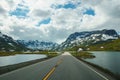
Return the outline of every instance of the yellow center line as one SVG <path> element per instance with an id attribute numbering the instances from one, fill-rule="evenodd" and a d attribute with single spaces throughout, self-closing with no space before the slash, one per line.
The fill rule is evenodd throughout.
<path id="1" fill-rule="evenodd" d="M 45 76 L 43 80 L 48 80 L 48 79 L 53 72 L 54 72 L 56 68 L 54 66 L 49 73 Z"/>
<path id="2" fill-rule="evenodd" d="M 47 74 L 42 80 L 48 80 L 49 76 L 50 77 L 57 67 L 62 61 L 62 59 L 60 59 L 56 64 Z"/>

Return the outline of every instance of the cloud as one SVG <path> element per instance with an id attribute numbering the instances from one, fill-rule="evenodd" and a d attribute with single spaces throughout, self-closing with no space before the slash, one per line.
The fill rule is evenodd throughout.
<path id="1" fill-rule="evenodd" d="M 119 17 L 120 17 L 119 13 L 120 11 L 120 4 L 118 0 L 110 0 L 112 1 L 105 0 L 104 2 L 104 0 L 98 5 L 96 6 L 98 7 L 103 11 L 105 11 L 103 12 L 111 17 L 116 17 L 114 16 Z"/>
<path id="2" fill-rule="evenodd" d="M 51 7 L 55 9 L 61 9 L 59 8 L 70 9 L 74 9 L 78 6 L 77 5 L 69 2 L 64 4 L 60 4 L 54 5 L 54 3 Z"/>
<path id="3" fill-rule="evenodd" d="M 48 11 L 44 10 L 36 9 L 32 11 L 33 16 L 43 18 L 49 17 L 51 13 L 51 12 L 47 10 Z"/>
<path id="4" fill-rule="evenodd" d="M 42 32 L 39 31 L 42 31 L 36 28 L 30 28 L 22 26 L 13 26 L 13 31 L 10 32 L 11 36 L 14 36 L 15 39 L 19 39 L 30 40 L 35 40 L 40 39 L 40 35 L 43 35 Z M 27 34 L 26 35 L 26 33 L 27 33 Z M 29 34 L 29 35 L 28 36 L 28 34 Z"/>
<path id="5" fill-rule="evenodd" d="M 120 29 L 119 25 L 120 25 L 119 20 L 120 22 L 120 4 L 118 0 L 73 0 L 50 0 L 52 1 L 46 0 L 1 0 L 0 7 L 0 31 L 11 36 L 15 39 L 23 39 L 28 40 L 32 39 L 37 40 L 51 41 L 55 42 L 60 43 L 66 39 L 71 33 L 83 31 L 101 29 L 111 29 L 109 28 L 116 29 L 118 33 Z"/>
<path id="6" fill-rule="evenodd" d="M 0 14 L 5 14 L 6 12 L 0 5 Z"/>

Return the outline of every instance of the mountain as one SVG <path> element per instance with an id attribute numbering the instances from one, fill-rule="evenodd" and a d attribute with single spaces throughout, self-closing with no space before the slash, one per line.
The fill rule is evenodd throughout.
<path id="1" fill-rule="evenodd" d="M 88 46 L 94 44 L 96 44 L 104 42 L 111 40 L 114 40 L 119 38 L 119 36 L 115 30 L 111 29 L 109 30 L 105 29 L 103 30 L 89 31 L 80 32 L 76 32 L 72 34 L 67 38 L 65 42 L 64 42 L 56 48 L 59 50 L 61 50 L 74 47 L 75 46 Z"/>
<path id="2" fill-rule="evenodd" d="M 22 51 L 27 49 L 25 46 L 17 42 L 11 37 L 1 33 L 0 31 L 0 51 Z"/>
<path id="3" fill-rule="evenodd" d="M 51 42 L 47 42 L 35 40 L 27 40 L 29 41 L 23 40 L 18 40 L 16 41 L 24 45 L 28 48 L 33 49 L 46 50 L 50 50 L 56 47 L 57 46 L 59 45 L 56 43 Z"/>

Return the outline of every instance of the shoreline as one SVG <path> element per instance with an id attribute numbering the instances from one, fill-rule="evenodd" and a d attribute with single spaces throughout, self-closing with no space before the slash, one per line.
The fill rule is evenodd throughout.
<path id="1" fill-rule="evenodd" d="M 88 62 L 84 60 L 79 57 L 76 57 L 77 59 L 93 67 L 96 69 L 101 71 L 109 75 L 117 80 L 120 80 L 120 74 L 116 74 L 107 69 L 104 68 L 92 63 Z"/>
<path id="2" fill-rule="evenodd" d="M 47 56 L 46 58 L 38 59 L 33 60 L 29 61 L 16 64 L 5 66 L 0 67 L 0 75 L 5 74 L 5 73 L 13 71 L 17 69 L 31 65 L 45 60 L 52 58 L 54 56 Z"/>

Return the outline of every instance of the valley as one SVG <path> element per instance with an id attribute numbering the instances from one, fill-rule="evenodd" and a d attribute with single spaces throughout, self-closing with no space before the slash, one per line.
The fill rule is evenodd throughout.
<path id="1" fill-rule="evenodd" d="M 46 57 L 47 58 L 30 60 L 23 62 L 22 62 L 12 65 L 13 69 L 8 65 L 4 70 L 2 66 L 1 69 L 3 73 L 0 74 L 2 74 L 10 71 L 15 70 L 19 68 L 34 64 L 40 61 L 46 60 L 57 56 L 58 56 L 62 55 L 60 54 L 66 51 L 70 52 L 73 56 L 81 60 L 82 59 L 89 62 L 89 60 L 90 58 L 90 61 L 93 59 L 93 60 L 97 58 L 98 57 L 91 52 L 89 51 L 120 51 L 119 46 L 120 48 L 120 40 L 119 36 L 116 31 L 112 29 L 108 30 L 104 29 L 105 30 L 90 31 L 80 32 L 76 32 L 72 34 L 69 36 L 68 37 L 65 42 L 60 43 L 62 44 L 53 43 L 55 42 L 50 42 L 35 40 L 27 40 L 29 41 L 23 40 L 15 40 L 11 37 L 0 33 L 0 44 L 1 42 L 0 49 L 0 56 L 8 56 L 25 55 L 39 55 L 38 57 L 38 59 L 40 55 L 45 55 Z M 110 73 L 112 74 L 116 77 L 114 78 L 118 77 L 119 78 L 116 73 Z M 24 57 L 25 60 L 28 57 Z M 6 71 L 6 69 L 9 69 L 9 68 L 11 69 Z M 96 65 L 97 64 L 93 62 L 95 64 L 92 65 Z M 101 70 L 104 72 L 104 69 Z M 15 65 L 19 64 L 18 65 L 18 66 Z M 103 68 L 105 67 L 103 66 L 102 66 Z M 107 54 L 109 54 L 108 52 Z M 97 65 L 99 65 L 98 63 Z M 108 67 L 107 69 L 109 69 Z M 108 70 L 107 72 L 109 72 Z"/>

